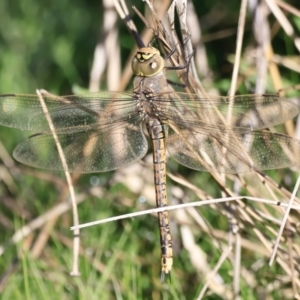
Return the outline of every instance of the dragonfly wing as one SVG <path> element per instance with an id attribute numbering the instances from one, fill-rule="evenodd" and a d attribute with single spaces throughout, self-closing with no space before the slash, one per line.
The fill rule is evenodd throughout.
<path id="1" fill-rule="evenodd" d="M 57 132 L 62 133 L 66 133 L 77 132 L 92 129 L 96 127 L 100 124 L 114 123 L 137 116 L 136 109 L 136 103 L 132 99 L 132 95 L 118 92 L 101 92 L 97 93 L 90 93 L 83 95 L 76 95 L 59 97 L 50 95 L 43 95 L 43 103 L 37 95 L 20 95 L 16 94 L 0 95 L 0 124 L 5 126 L 39 132 L 50 132 L 49 121 L 49 117 Z"/>
<path id="2" fill-rule="evenodd" d="M 201 130 L 171 130 L 167 143 L 167 147 L 170 154 L 175 160 L 189 168 L 197 170 L 214 172 L 229 173 L 235 173 L 250 172 L 254 170 L 264 170 L 281 168 L 293 166 L 300 164 L 300 141 L 292 138 L 286 135 L 274 133 L 267 131 L 249 131 L 241 132 L 240 127 L 236 130 L 222 127 L 208 128 Z"/>
<path id="3" fill-rule="evenodd" d="M 251 130 L 257 130 L 281 124 L 294 117 L 298 114 L 299 110 L 296 104 L 289 99 L 282 98 L 277 95 L 245 95 L 229 97 L 215 96 L 208 96 L 202 97 L 197 94 L 177 93 L 162 93 L 155 95 L 154 99 L 157 103 L 164 102 L 166 109 L 162 112 L 167 119 L 172 119 L 175 123 L 178 120 L 183 120 L 190 123 L 201 120 L 207 124 L 216 125 L 224 125 L 247 128 Z"/>
<path id="4" fill-rule="evenodd" d="M 106 131 L 100 130 L 92 130 L 67 134 L 58 134 L 59 145 L 58 147 L 54 137 L 50 134 L 37 134 L 32 136 L 18 145 L 13 154 L 18 161 L 30 166 L 55 170 L 66 170 L 77 173 L 103 172 L 116 169 L 131 163 L 142 158 L 146 153 L 148 148 L 147 141 L 141 129 L 135 125 L 129 125 L 125 127 L 110 128 Z M 61 147 L 67 165 L 67 169 L 62 161 L 58 148 Z"/>

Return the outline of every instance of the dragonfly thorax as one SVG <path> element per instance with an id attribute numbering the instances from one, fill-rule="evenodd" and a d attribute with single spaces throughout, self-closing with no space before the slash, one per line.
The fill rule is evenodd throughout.
<path id="1" fill-rule="evenodd" d="M 150 91 L 148 92 L 144 91 L 142 92 L 135 92 L 133 93 L 133 97 L 137 102 L 137 110 L 139 114 L 147 118 L 150 117 L 159 117 L 160 109 L 153 100 L 154 95 Z"/>
<path id="2" fill-rule="evenodd" d="M 163 121 L 164 118 L 163 113 L 167 107 L 169 102 L 167 96 L 170 91 L 168 84 L 164 75 L 163 70 L 157 74 L 150 77 L 146 77 L 136 76 L 134 80 L 134 88 L 133 97 L 137 102 L 137 110 L 140 115 L 151 117 L 156 117 Z"/>
<path id="3" fill-rule="evenodd" d="M 151 77 L 156 75 L 163 70 L 164 66 L 164 60 L 161 56 L 159 50 L 153 47 L 145 47 L 138 50 L 132 61 L 132 69 L 134 74 L 138 76 L 145 77 Z"/>

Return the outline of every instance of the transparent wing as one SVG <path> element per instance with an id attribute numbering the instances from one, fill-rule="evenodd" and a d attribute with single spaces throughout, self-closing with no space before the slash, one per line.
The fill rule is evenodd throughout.
<path id="1" fill-rule="evenodd" d="M 124 126 L 110 127 L 108 131 L 104 130 L 90 130 L 82 132 L 63 134 L 58 134 L 58 139 L 63 151 L 69 171 L 79 173 L 103 172 L 115 169 L 129 164 L 142 158 L 146 153 L 148 148 L 146 139 L 141 129 L 135 125 L 128 125 Z M 65 169 L 62 163 L 55 140 L 51 134 L 36 134 L 19 144 L 14 151 L 13 155 L 19 161 L 27 165 L 35 167 L 56 170 L 60 170 Z"/>
<path id="2" fill-rule="evenodd" d="M 97 93 L 90 93 L 85 95 L 75 96 L 76 95 L 60 97 L 42 95 L 47 108 L 48 114 L 51 118 L 52 122 L 59 133 L 67 133 L 84 131 L 103 126 L 107 127 L 109 124 L 113 124 L 138 117 L 136 110 L 136 102 L 132 100 L 132 95 L 130 94 L 115 92 L 101 92 Z M 50 132 L 49 127 L 45 112 L 37 95 L 20 95 L 10 94 L 8 95 L 0 95 L 0 124 L 5 126 L 34 131 L 39 132 Z"/>
<path id="3" fill-rule="evenodd" d="M 168 143 L 169 152 L 179 162 L 193 169 L 229 172 L 240 172 L 249 171 L 253 168 L 268 169 L 288 166 L 299 161 L 294 149 L 299 150 L 299 142 L 284 136 L 263 132 L 253 132 L 253 129 L 260 129 L 282 123 L 298 114 L 298 108 L 294 103 L 275 95 L 247 95 L 231 97 L 219 97 L 210 96 L 204 97 L 194 94 L 168 92 L 155 94 L 151 99 L 152 112 L 172 128 Z M 104 92 L 75 96 L 56 97 L 43 95 L 48 112 L 59 136 L 71 171 L 86 172 L 106 171 L 117 168 L 142 157 L 146 153 L 147 145 L 143 134 L 138 126 L 142 119 L 137 110 L 137 104 L 130 94 L 115 92 Z M 0 124 L 12 127 L 46 133 L 50 132 L 47 118 L 37 96 L 33 95 L 1 95 L 0 100 Z M 52 135 L 37 135 L 22 143 L 16 150 L 15 157 L 24 163 L 34 166 L 52 169 L 63 169 L 54 142 Z M 92 152 L 90 145 L 97 145 Z"/>
<path id="4" fill-rule="evenodd" d="M 206 124 L 201 124 L 204 126 L 199 126 L 193 129 L 171 129 L 169 137 L 167 141 L 167 148 L 170 154 L 175 160 L 191 169 L 214 172 L 231 173 L 251 172 L 256 169 L 261 170 L 274 169 L 292 166 L 300 164 L 300 141 L 292 138 L 286 135 L 274 133 L 267 131 L 243 131 L 239 128 L 229 128 L 222 126 L 209 126 Z"/>
<path id="5" fill-rule="evenodd" d="M 152 101 L 165 118 L 175 121 L 184 120 L 191 123 L 200 119 L 207 124 L 224 124 L 224 120 L 227 120 L 226 124 L 236 126 L 241 128 L 260 129 L 283 123 L 297 115 L 299 111 L 297 107 L 292 101 L 282 98 L 277 95 L 246 95 L 230 97 L 211 96 L 201 97 L 195 94 L 167 92 L 155 94 Z M 91 129 L 100 124 L 105 125 L 137 116 L 136 103 L 132 98 L 131 94 L 116 92 L 102 92 L 98 93 L 90 93 L 85 95 L 57 97 L 53 96 L 43 96 L 49 114 L 56 129 L 61 133 L 81 131 Z M 37 95 L 0 95 L 0 125 L 40 132 L 49 132 L 49 125 Z M 231 118 L 227 119 L 230 111 Z"/>
<path id="6" fill-rule="evenodd" d="M 298 114 L 299 110 L 297 106 L 290 100 L 282 98 L 277 95 L 246 95 L 230 97 L 211 96 L 201 97 L 197 94 L 177 93 L 161 93 L 154 96 L 153 102 L 157 104 L 157 106 L 162 107 L 162 113 L 165 119 L 171 120 L 175 123 L 180 122 L 184 122 L 188 125 L 193 126 L 193 123 L 200 120 L 209 125 L 214 125 L 225 124 L 231 127 L 239 127 L 241 131 L 247 130 L 260 129 L 276 125 L 281 124 L 294 117 Z"/>

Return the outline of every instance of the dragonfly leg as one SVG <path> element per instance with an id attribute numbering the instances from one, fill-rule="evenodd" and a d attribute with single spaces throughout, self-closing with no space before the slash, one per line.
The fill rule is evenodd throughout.
<path id="1" fill-rule="evenodd" d="M 186 69 L 186 75 L 184 79 L 184 83 L 180 83 L 174 82 L 170 80 L 167 80 L 167 81 L 169 84 L 184 88 L 188 86 L 189 84 L 189 80 L 188 76 L 189 72 L 189 65 L 190 67 L 191 60 L 194 54 L 195 50 L 193 50 L 193 52 L 190 56 L 188 60 L 188 62 L 181 66 L 174 66 L 166 67 L 163 69 L 168 70 L 181 70 Z"/>

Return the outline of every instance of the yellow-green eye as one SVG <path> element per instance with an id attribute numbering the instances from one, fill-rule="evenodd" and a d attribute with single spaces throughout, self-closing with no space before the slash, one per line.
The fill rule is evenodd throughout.
<path id="1" fill-rule="evenodd" d="M 156 48 L 152 47 L 145 47 L 140 49 L 139 49 L 136 54 L 132 61 L 132 69 L 134 74 L 138 76 L 145 77 L 150 77 L 155 75 L 162 71 L 164 67 L 164 60 L 161 56 L 159 51 Z"/>

